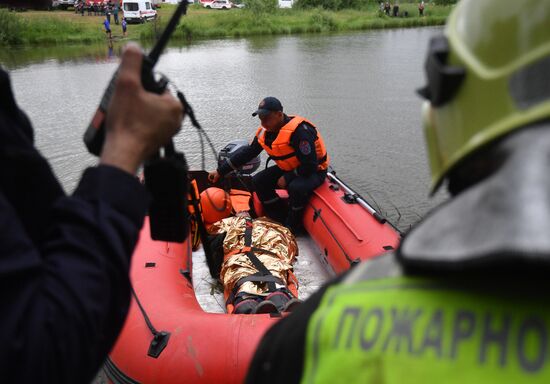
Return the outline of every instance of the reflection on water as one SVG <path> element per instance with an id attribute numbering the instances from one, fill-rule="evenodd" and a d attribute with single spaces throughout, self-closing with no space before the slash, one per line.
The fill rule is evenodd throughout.
<path id="1" fill-rule="evenodd" d="M 267 39 L 263 36 L 256 37 L 251 37 L 246 40 L 247 48 L 248 51 L 254 53 L 260 53 L 264 51 L 276 48 L 279 40 L 272 38 L 267 38 Z"/>
<path id="2" fill-rule="evenodd" d="M 36 63 L 41 63 L 46 61 L 53 60 L 60 64 L 66 63 L 95 62 L 99 64 L 115 60 L 120 55 L 123 45 L 115 43 L 110 45 L 105 43 L 103 44 L 97 44 L 81 46 L 68 45 L 64 46 L 36 47 L 18 47 L 0 50 L 0 63 L 5 67 L 9 69 L 14 69 L 30 65 Z"/>
<path id="3" fill-rule="evenodd" d="M 199 120 L 219 149 L 234 138 L 251 139 L 259 122 L 250 115 L 262 97 L 272 95 L 280 98 L 287 113 L 306 116 L 315 123 L 323 133 L 335 169 L 340 176 L 371 202 L 376 200 L 383 212 L 405 230 L 445 196 L 428 201 L 429 175 L 421 126 L 420 111 L 421 101 L 413 91 L 424 83 L 423 64 L 429 38 L 442 30 L 438 28 L 374 31 L 341 35 L 312 35 L 206 41 L 184 46 L 171 45 L 159 61 L 158 70 L 166 75 L 178 89 L 184 91 Z M 20 104 L 29 114 L 35 125 L 38 146 L 52 162 L 54 168 L 68 191 L 73 189 L 84 167 L 96 161 L 84 151 L 81 137 L 117 64 L 122 44 L 116 40 L 113 46 L 59 47 L 45 49 L 27 48 L 0 53 L 0 62 L 11 69 L 15 92 Z M 192 167 L 200 167 L 201 153 L 196 133 L 187 121 L 175 142 L 185 152 Z M 215 167 L 215 161 L 211 155 L 208 159 L 208 167 Z"/>

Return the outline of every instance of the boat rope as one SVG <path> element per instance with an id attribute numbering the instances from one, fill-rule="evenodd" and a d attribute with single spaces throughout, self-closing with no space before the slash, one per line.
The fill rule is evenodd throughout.
<path id="1" fill-rule="evenodd" d="M 372 197 L 371 195 L 367 193 L 374 202 L 378 208 L 378 210 L 372 207 L 370 203 L 368 203 L 366 199 L 356 192 L 350 187 L 337 177 L 333 169 L 330 169 L 327 174 L 327 178 L 331 184 L 336 185 L 338 189 L 340 187 L 344 190 L 344 194 L 343 198 L 349 203 L 357 203 L 369 212 L 379 223 L 383 224 L 388 223 L 402 238 L 405 234 L 393 223 L 379 213 L 380 209 L 378 204 Z M 331 189 L 338 190 L 333 188 L 331 188 Z"/>
<path id="2" fill-rule="evenodd" d="M 150 319 L 140 301 L 134 289 L 133 285 L 131 285 L 131 292 L 141 312 L 146 324 L 153 336 L 153 340 L 152 340 L 147 354 L 151 357 L 157 358 L 166 346 L 170 337 L 170 333 L 165 331 L 158 331 L 153 325 Z"/>
<path id="3" fill-rule="evenodd" d="M 110 357 L 107 358 L 104 364 L 104 370 L 106 373 L 108 378 L 115 384 L 141 384 L 135 380 L 128 376 L 117 367 Z"/>
<path id="4" fill-rule="evenodd" d="M 342 223 L 355 238 L 357 241 L 362 242 L 363 240 L 360 236 L 351 226 L 342 216 L 339 212 L 335 210 L 331 204 L 320 194 L 316 191 L 314 191 L 314 195 L 322 201 L 332 212 L 337 218 L 339 218 Z"/>
<path id="5" fill-rule="evenodd" d="M 147 325 L 147 326 L 153 335 L 159 334 L 158 333 L 158 332 L 151 322 L 146 312 L 137 296 L 132 284 L 131 289 L 131 291 L 134 298 L 142 314 Z"/>
<path id="6" fill-rule="evenodd" d="M 186 99 L 184 94 L 172 83 L 172 86 L 176 89 L 176 93 L 179 100 L 190 119 L 192 124 L 196 129 L 198 133 L 201 146 L 201 166 L 203 170 L 206 168 L 205 161 L 205 150 L 203 136 L 206 141 L 215 159 L 217 157 L 215 148 L 210 138 L 196 118 L 193 108 Z M 194 214 L 197 224 L 201 241 L 207 260 L 211 259 L 211 252 L 212 252 L 208 238 L 208 234 L 200 210 L 200 199 L 193 187 L 189 189 L 192 191 L 192 204 L 194 208 Z M 211 198 L 210 194 L 206 193 L 207 196 L 211 204 L 218 212 L 222 212 L 225 210 L 225 206 L 218 208 Z M 251 192 L 244 181 L 236 171 L 236 177 L 249 193 Z"/>
<path id="7" fill-rule="evenodd" d="M 217 152 L 210 138 L 207 133 L 202 127 L 196 118 L 193 109 L 186 99 L 183 93 L 172 83 L 171 84 L 176 90 L 176 94 L 181 103 L 185 111 L 188 115 L 190 119 L 192 124 L 196 129 L 198 133 L 201 147 L 201 167 L 204 171 L 206 169 L 205 158 L 206 158 L 203 138 L 206 140 L 213 155 L 215 160 L 217 157 Z M 252 192 L 248 187 L 246 182 L 242 178 L 238 170 L 234 172 L 236 177 L 247 192 Z"/>
<path id="8" fill-rule="evenodd" d="M 314 205 L 310 202 L 309 205 L 313 210 L 314 212 L 313 221 L 320 219 L 325 228 L 329 234 L 333 239 L 342 252 L 349 263 L 351 265 L 357 264 L 359 261 L 359 259 L 352 260 L 345 250 L 342 245 L 336 237 L 335 235 L 325 221 L 322 215 L 321 209 L 316 209 Z"/>
<path id="9" fill-rule="evenodd" d="M 369 198 L 371 202 L 372 201 L 374 203 L 376 210 L 377 211 L 382 213 L 382 209 L 376 200 L 368 190 L 364 191 Z M 363 197 L 358 194 L 358 196 L 362 198 L 366 201 Z"/>
<path id="10" fill-rule="evenodd" d="M 199 135 L 201 146 L 201 163 L 202 169 L 206 169 L 205 160 L 205 151 L 203 137 L 205 138 L 215 159 L 217 157 L 217 153 L 215 148 L 207 133 L 204 130 L 196 118 L 192 107 L 187 101 L 183 93 L 179 90 L 177 90 L 176 94 L 182 105 L 186 114 L 188 115 L 190 119 L 192 124 L 196 129 Z"/>

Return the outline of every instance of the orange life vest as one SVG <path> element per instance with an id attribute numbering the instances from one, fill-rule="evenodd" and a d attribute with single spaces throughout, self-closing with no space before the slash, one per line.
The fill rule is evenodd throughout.
<path id="1" fill-rule="evenodd" d="M 315 149 L 318 161 L 318 170 L 327 170 L 329 163 L 329 159 L 323 139 L 313 124 L 305 118 L 298 116 L 290 116 L 291 120 L 280 129 L 277 136 L 270 147 L 265 144 L 265 136 L 266 130 L 261 125 L 258 129 L 256 135 L 259 143 L 268 154 L 276 163 L 278 167 L 285 171 L 291 171 L 297 168 L 300 164 L 294 148 L 291 146 L 290 141 L 292 135 L 298 126 L 304 122 L 315 128 L 317 132 L 317 136 L 315 142 Z"/>

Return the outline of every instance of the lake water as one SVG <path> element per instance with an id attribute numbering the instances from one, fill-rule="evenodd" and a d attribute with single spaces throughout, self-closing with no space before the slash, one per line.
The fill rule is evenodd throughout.
<path id="1" fill-rule="evenodd" d="M 422 28 L 372 31 L 338 35 L 313 35 L 208 41 L 167 48 L 156 68 L 168 77 L 176 87 L 184 92 L 202 125 L 212 139 L 218 150 L 235 138 L 251 139 L 258 125 L 258 120 L 250 116 L 263 96 L 272 95 L 280 98 L 287 113 L 305 116 L 314 122 L 322 133 L 337 174 L 367 199 L 381 208 L 381 212 L 405 231 L 431 208 L 447 197 L 442 193 L 429 200 L 429 172 L 420 117 L 421 99 L 415 95 L 415 90 L 424 84 L 423 65 L 429 39 L 442 32 L 442 28 Z M 21 107 L 29 114 L 35 128 L 37 146 L 50 161 L 67 191 L 73 190 L 84 168 L 95 163 L 96 159 L 87 154 L 82 143 L 82 135 L 117 64 L 122 45 L 116 44 L 111 50 L 106 46 L 11 50 L 0 53 L 0 63 L 10 70 L 16 97 Z M 201 153 L 197 135 L 187 119 L 176 141 L 178 148 L 184 151 L 192 168 L 201 167 Z M 216 160 L 208 153 L 207 168 L 213 168 Z"/>

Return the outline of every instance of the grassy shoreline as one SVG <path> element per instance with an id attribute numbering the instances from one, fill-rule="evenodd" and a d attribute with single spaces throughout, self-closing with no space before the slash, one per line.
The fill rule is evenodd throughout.
<path id="1" fill-rule="evenodd" d="M 258 14 L 246 9 L 233 9 L 228 11 L 208 10 L 196 5 L 190 7 L 187 15 L 183 18 L 174 35 L 174 39 L 186 40 L 231 37 L 246 37 L 262 35 L 283 35 L 307 33 L 339 32 L 389 28 L 403 28 L 440 25 L 444 23 L 452 8 L 448 6 L 431 6 L 426 11 L 424 17 L 418 17 L 415 4 L 403 4 L 400 12 L 408 11 L 409 17 L 396 17 L 380 16 L 377 7 L 368 7 L 363 10 L 350 10 L 332 11 L 317 9 L 304 10 L 292 9 L 281 9 L 269 14 Z M 26 46 L 76 44 L 86 44 L 105 41 L 106 37 L 102 26 L 103 16 L 82 16 L 71 11 L 32 11 L 16 13 L 0 9 L 0 46 Z M 175 9 L 175 6 L 163 5 L 159 12 L 157 21 L 139 25 L 129 25 L 127 39 L 145 42 L 154 40 Z M 117 40 L 122 38 L 121 27 L 112 23 L 113 37 Z"/>

